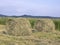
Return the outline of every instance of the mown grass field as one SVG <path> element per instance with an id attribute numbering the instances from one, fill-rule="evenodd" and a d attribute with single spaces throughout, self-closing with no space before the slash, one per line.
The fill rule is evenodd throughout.
<path id="1" fill-rule="evenodd" d="M 31 34 L 31 36 L 13 36 L 6 34 L 0 33 L 0 45 L 60 45 L 60 27 L 59 29 L 60 25 L 60 19 L 52 19 L 55 25 L 56 30 L 52 32 L 36 32 Z M 7 18 L 0 18 L 0 32 L 4 31 L 5 27 L 6 21 Z M 34 24 L 36 21 L 35 19 L 28 19 L 30 23 L 32 28 L 33 28 Z"/>
<path id="2" fill-rule="evenodd" d="M 60 19 L 52 19 L 55 25 L 56 30 L 60 30 Z M 0 25 L 5 25 L 6 23 L 7 18 L 3 17 L 0 17 Z M 34 23 L 35 23 L 37 18 L 36 19 L 32 18 L 33 19 L 29 19 L 29 21 L 33 29 Z"/>

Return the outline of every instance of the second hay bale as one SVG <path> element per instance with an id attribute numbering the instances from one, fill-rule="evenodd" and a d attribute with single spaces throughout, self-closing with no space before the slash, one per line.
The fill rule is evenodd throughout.
<path id="1" fill-rule="evenodd" d="M 28 20 L 24 18 L 17 18 L 13 19 L 8 19 L 6 26 L 7 28 L 7 33 L 10 35 L 22 36 L 26 36 L 31 34 L 31 26 Z"/>
<path id="2" fill-rule="evenodd" d="M 51 31 L 55 30 L 55 26 L 52 20 L 50 19 L 37 19 L 36 23 L 34 25 L 34 29 L 38 31 L 50 32 Z"/>

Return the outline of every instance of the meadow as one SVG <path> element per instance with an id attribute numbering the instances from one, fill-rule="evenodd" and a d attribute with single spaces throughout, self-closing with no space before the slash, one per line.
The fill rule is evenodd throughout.
<path id="1" fill-rule="evenodd" d="M 2 32 L 1 30 L 5 31 L 2 29 L 6 29 L 5 28 L 7 18 L 1 17 L 0 20 L 0 45 L 60 45 L 60 27 L 59 29 L 60 25 L 60 19 L 52 19 L 55 25 L 55 31 L 49 32 L 34 32 L 29 36 L 14 36 L 3 33 Z M 32 28 L 34 28 L 34 24 L 36 21 L 37 20 L 33 18 L 31 19 L 32 18 L 27 18 L 29 21 Z"/>

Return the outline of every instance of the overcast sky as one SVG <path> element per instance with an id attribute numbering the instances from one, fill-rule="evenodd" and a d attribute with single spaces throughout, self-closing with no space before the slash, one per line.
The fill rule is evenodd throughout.
<path id="1" fill-rule="evenodd" d="M 11 15 L 23 15 L 24 14 L 33 15 L 37 16 L 35 15 L 42 16 L 55 16 L 56 18 L 56 16 L 60 17 L 60 0 L 0 0 L 0 14 Z"/>

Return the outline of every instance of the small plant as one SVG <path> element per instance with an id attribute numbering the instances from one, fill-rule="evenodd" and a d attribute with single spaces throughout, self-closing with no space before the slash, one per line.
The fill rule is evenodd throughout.
<path id="1" fill-rule="evenodd" d="M 32 19 L 30 21 L 29 19 L 32 29 L 34 25 L 34 23 L 37 21 L 33 19 Z"/>

